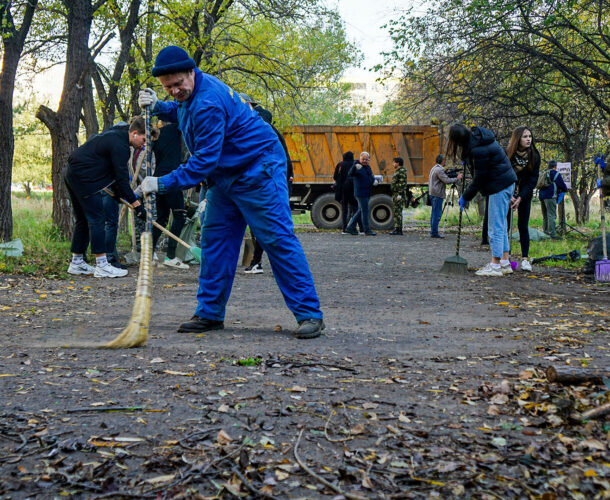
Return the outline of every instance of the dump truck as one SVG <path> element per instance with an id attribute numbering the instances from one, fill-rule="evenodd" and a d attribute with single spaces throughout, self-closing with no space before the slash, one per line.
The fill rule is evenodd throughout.
<path id="1" fill-rule="evenodd" d="M 391 195 L 391 182 L 393 175 L 392 158 L 399 156 L 403 158 L 407 172 L 409 186 L 420 186 L 428 184 L 429 173 L 442 146 L 442 130 L 434 126 L 305 126 L 291 126 L 284 134 L 294 170 L 294 179 L 290 203 L 293 210 L 309 210 L 314 225 L 321 229 L 341 229 L 341 204 L 335 200 L 333 188 L 335 167 L 346 151 L 352 151 L 356 159 L 363 150 L 369 152 L 371 157 L 370 165 L 374 175 L 381 176 L 382 181 L 374 187 L 370 201 L 370 217 L 371 227 L 378 230 L 393 229 L 393 205 Z"/>

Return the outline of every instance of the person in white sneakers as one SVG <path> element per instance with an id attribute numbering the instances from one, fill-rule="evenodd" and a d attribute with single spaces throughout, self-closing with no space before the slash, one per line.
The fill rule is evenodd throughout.
<path id="1" fill-rule="evenodd" d="M 105 230 L 105 219 L 102 193 L 109 188 L 119 197 L 129 201 L 141 217 L 144 210 L 130 186 L 127 165 L 130 151 L 129 146 L 140 148 L 145 142 L 145 122 L 140 118 L 133 121 L 130 126 L 112 128 L 98 135 L 94 136 L 70 154 L 64 177 L 76 221 L 71 244 L 72 259 L 67 272 L 74 275 L 92 275 L 102 278 L 113 278 L 128 275 L 127 270 L 114 267 L 108 261 L 106 255 Z M 90 243 L 91 251 L 96 257 L 96 264 L 95 268 L 85 263 L 83 257 Z"/>
<path id="2" fill-rule="evenodd" d="M 460 159 L 466 164 L 474 176 L 459 199 L 460 210 L 463 210 L 467 202 L 473 199 L 477 192 L 489 197 L 488 219 L 489 217 L 488 229 L 491 252 L 491 262 L 475 273 L 480 276 L 500 277 L 512 271 L 509 259 L 509 246 L 507 226 L 507 215 L 511 198 L 513 194 L 517 177 L 504 150 L 495 139 L 495 135 L 489 130 L 482 127 L 475 127 L 471 129 L 461 124 L 455 124 L 450 129 L 447 149 L 449 157 L 456 159 L 459 153 Z"/>

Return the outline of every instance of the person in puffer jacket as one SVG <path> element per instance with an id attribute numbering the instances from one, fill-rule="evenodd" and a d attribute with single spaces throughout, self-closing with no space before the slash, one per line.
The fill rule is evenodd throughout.
<path id="1" fill-rule="evenodd" d="M 492 131 L 482 127 L 474 127 L 470 129 L 462 124 L 455 124 L 449 130 L 448 155 L 455 160 L 458 156 L 468 167 L 473 177 L 459 200 L 460 210 L 464 208 L 466 203 L 474 198 L 478 191 L 484 196 L 489 196 L 489 206 L 488 210 L 489 224 L 488 231 L 492 256 L 490 263 L 475 273 L 480 276 L 500 277 L 506 274 L 512 273 L 509 257 L 509 246 L 507 226 L 507 216 L 517 177 L 504 150 L 496 140 Z"/>

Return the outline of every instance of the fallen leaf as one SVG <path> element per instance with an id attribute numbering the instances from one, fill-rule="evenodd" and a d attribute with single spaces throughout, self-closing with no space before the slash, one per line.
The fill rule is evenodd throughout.
<path id="1" fill-rule="evenodd" d="M 165 475 L 159 476 L 145 480 L 144 482 L 151 484 L 156 486 L 157 485 L 168 482 L 174 479 L 175 475 L 176 474 L 168 474 L 170 475 Z"/>
<path id="2" fill-rule="evenodd" d="M 302 386 L 295 385 L 291 388 L 287 390 L 289 391 L 294 392 L 306 392 L 307 390 L 307 388 Z"/>
<path id="3" fill-rule="evenodd" d="M 217 436 L 217 441 L 220 445 L 224 445 L 229 443 L 233 441 L 233 440 L 225 431 L 221 429 L 218 433 Z"/>

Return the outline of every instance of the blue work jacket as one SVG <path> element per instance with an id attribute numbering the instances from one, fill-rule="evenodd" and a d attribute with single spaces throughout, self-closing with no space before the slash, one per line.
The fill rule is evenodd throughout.
<path id="1" fill-rule="evenodd" d="M 185 163 L 172 172 L 160 178 L 160 182 L 166 191 L 189 188 L 195 186 L 208 179 L 213 180 L 216 175 L 231 175 L 247 170 L 258 157 L 269 152 L 273 145 L 279 142 L 272 128 L 232 89 L 216 78 L 195 68 L 195 85 L 192 95 L 187 101 L 180 103 L 175 101 L 167 102 L 158 101 L 153 113 L 163 121 L 177 122 L 191 156 Z"/>

